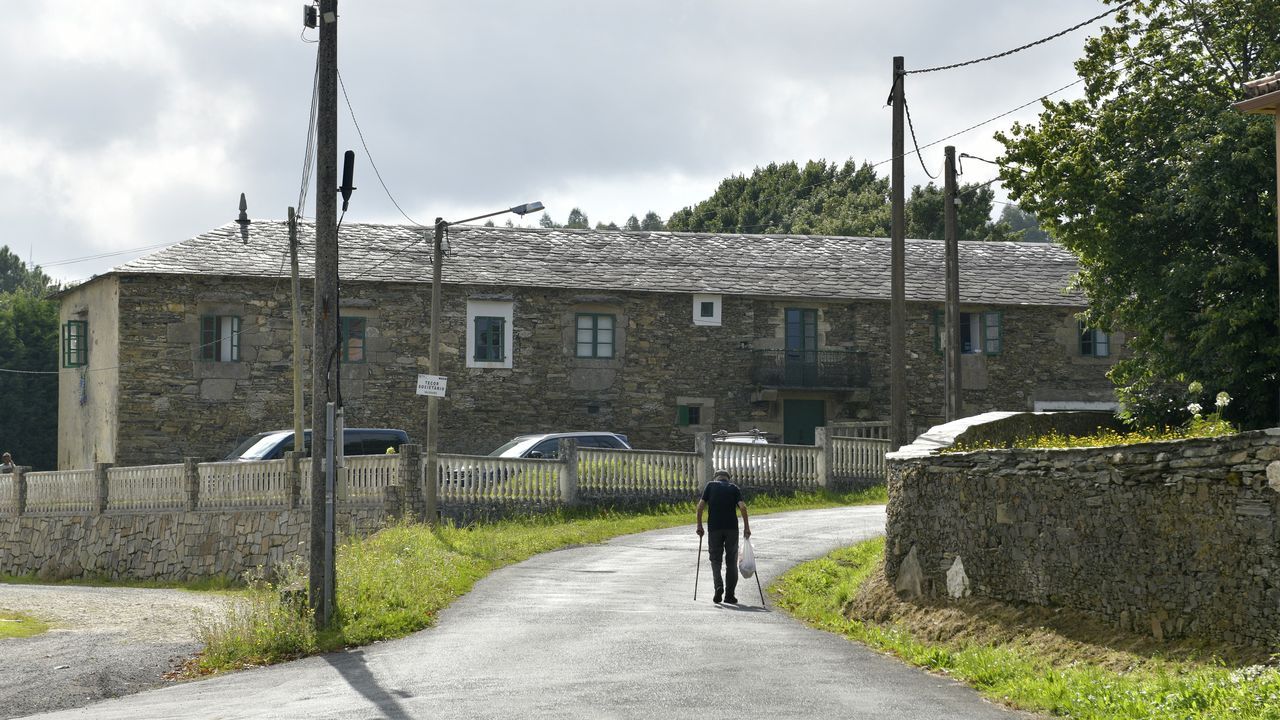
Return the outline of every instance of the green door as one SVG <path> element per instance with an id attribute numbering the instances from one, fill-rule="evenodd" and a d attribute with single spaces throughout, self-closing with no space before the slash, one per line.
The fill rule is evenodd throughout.
<path id="1" fill-rule="evenodd" d="M 815 428 L 825 425 L 825 400 L 783 399 L 783 444 L 811 445 L 815 444 Z"/>

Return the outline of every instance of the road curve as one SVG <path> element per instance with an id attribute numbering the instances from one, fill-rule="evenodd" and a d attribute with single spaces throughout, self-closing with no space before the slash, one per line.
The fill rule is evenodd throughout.
<path id="1" fill-rule="evenodd" d="M 740 607 L 713 605 L 709 573 L 704 563 L 697 603 L 692 600 L 697 540 L 689 526 L 617 538 L 607 543 L 547 553 L 492 573 L 442 614 L 436 627 L 397 641 L 179 685 L 39 717 L 135 720 L 139 718 L 706 718 L 935 718 L 968 719 L 1021 717 L 993 705 L 958 683 L 919 671 L 833 635 L 809 628 L 780 612 L 763 608 L 753 579 L 739 585 Z M 870 506 L 785 513 L 753 519 L 753 539 L 763 583 L 798 563 L 883 532 L 884 507 Z"/>

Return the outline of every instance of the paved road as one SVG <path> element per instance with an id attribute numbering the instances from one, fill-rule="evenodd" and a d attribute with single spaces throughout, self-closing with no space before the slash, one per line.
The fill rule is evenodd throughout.
<path id="1" fill-rule="evenodd" d="M 165 688 L 44 717 L 73 718 L 476 718 L 585 717 L 594 718 L 933 718 L 966 719 L 1018 717 L 988 703 L 963 686 L 911 668 L 835 636 L 805 627 L 783 613 L 761 608 L 754 580 L 739 588 L 740 607 L 713 605 L 706 566 L 697 603 L 692 600 L 696 539 L 690 526 L 619 538 L 609 543 L 548 553 L 493 573 L 442 614 L 438 626 L 410 637 L 357 650 Z M 791 566 L 883 531 L 883 507 L 859 507 L 762 516 L 752 521 L 756 551 L 765 584 Z"/>

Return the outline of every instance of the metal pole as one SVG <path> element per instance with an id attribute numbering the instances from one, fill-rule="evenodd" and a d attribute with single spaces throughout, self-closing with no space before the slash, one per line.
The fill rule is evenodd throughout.
<path id="1" fill-rule="evenodd" d="M 904 141 L 904 58 L 896 55 L 893 60 L 892 129 L 892 159 L 891 182 L 892 192 L 890 344 L 890 449 L 895 450 L 905 443 L 907 438 L 906 375 L 906 344 L 905 257 Z"/>
<path id="2" fill-rule="evenodd" d="M 324 527 L 324 553 L 326 569 L 331 570 L 334 566 L 334 502 L 336 469 L 334 453 L 335 447 L 335 403 L 329 401 L 326 405 L 326 426 L 325 439 L 326 443 L 324 492 L 325 498 L 323 509 L 325 518 Z M 324 579 L 322 613 L 319 624 L 323 627 L 329 626 L 334 610 L 334 592 L 335 588 L 333 572 L 326 572 Z"/>
<path id="3" fill-rule="evenodd" d="M 326 438 L 322 449 L 318 429 L 326 420 L 325 409 L 336 396 L 329 368 L 337 338 L 338 284 L 337 201 L 337 0 L 320 0 L 320 18 L 317 132 L 317 178 L 315 222 L 315 277 L 313 309 L 312 399 L 313 459 L 326 458 L 330 444 Z M 312 462 L 312 472 L 309 565 L 309 595 L 317 626 L 323 628 L 330 615 L 325 589 L 332 568 L 327 567 L 325 551 L 325 484 L 322 476 L 323 462 Z"/>
<path id="4" fill-rule="evenodd" d="M 700 571 L 702 556 L 703 535 L 699 535 L 699 543 L 696 568 L 695 573 L 695 588 L 693 596 L 693 600 L 696 601 L 700 576 Z"/>
<path id="5" fill-rule="evenodd" d="M 443 234 L 447 224 L 442 218 L 436 218 L 434 235 L 431 306 L 429 335 L 429 374 L 440 375 L 439 349 L 441 326 L 441 310 Z M 431 394 L 428 398 L 427 437 L 427 456 L 424 482 L 426 515 L 426 522 L 433 525 L 437 519 L 438 458 L 438 436 L 439 398 Z"/>
<path id="6" fill-rule="evenodd" d="M 959 304 L 958 261 L 957 186 L 954 146 L 945 146 L 944 209 L 945 259 L 945 333 L 942 341 L 945 351 L 946 421 L 957 420 L 963 413 L 959 325 L 960 321 Z"/>
<path id="7" fill-rule="evenodd" d="M 293 387 L 294 450 L 301 453 L 305 448 L 303 416 L 304 409 L 301 325 L 300 287 L 296 211 L 294 207 L 288 207 L 288 218 L 291 266 L 292 349 Z"/>

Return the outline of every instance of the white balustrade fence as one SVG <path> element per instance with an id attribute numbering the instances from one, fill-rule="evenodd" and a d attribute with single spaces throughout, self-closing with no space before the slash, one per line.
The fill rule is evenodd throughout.
<path id="1" fill-rule="evenodd" d="M 699 458 L 697 453 L 634 450 L 612 450 L 579 448 L 578 453 L 578 486 L 580 490 L 603 494 L 640 495 L 663 495 L 677 493 L 695 494 L 702 487 L 698 472 Z"/>
<path id="2" fill-rule="evenodd" d="M 819 460 L 822 450 L 812 446 L 733 443 L 728 442 L 715 442 L 713 453 L 714 470 L 727 470 L 736 484 L 772 488 L 812 489 L 822 484 L 819 474 Z"/>
<path id="3" fill-rule="evenodd" d="M 185 469 L 183 465 L 155 465 L 131 467 L 112 467 L 107 470 L 108 486 L 108 510 L 177 510 L 186 508 L 187 490 L 185 483 Z"/>
<path id="4" fill-rule="evenodd" d="M 27 473 L 24 477 L 27 484 L 26 511 L 32 513 L 87 513 L 96 510 L 98 490 L 94 469 L 86 470 L 60 471 Z"/>
<path id="5" fill-rule="evenodd" d="M 439 454 L 438 497 L 440 501 L 465 502 L 492 501 L 554 502 L 560 500 L 560 480 L 563 464 L 559 460 L 546 459 L 496 458 L 485 456 Z M 425 457 L 422 461 L 425 475 Z"/>
<path id="6" fill-rule="evenodd" d="M 286 506 L 289 502 L 290 475 L 286 460 L 204 463 L 199 465 L 199 486 L 198 509 L 241 507 L 274 507 Z"/>
<path id="7" fill-rule="evenodd" d="M 890 443 L 889 439 L 869 438 L 837 437 L 830 439 L 832 447 L 832 473 L 837 477 L 884 478 L 887 470 L 885 456 L 890 450 Z"/>
<path id="8" fill-rule="evenodd" d="M 400 462 L 399 455 L 383 455 L 352 456 L 346 458 L 347 478 L 347 501 L 365 504 L 382 504 L 384 495 L 383 488 L 398 484 L 398 475 Z"/>
<path id="9" fill-rule="evenodd" d="M 15 511 L 15 504 L 13 474 L 0 474 L 0 515 L 12 515 Z"/>

